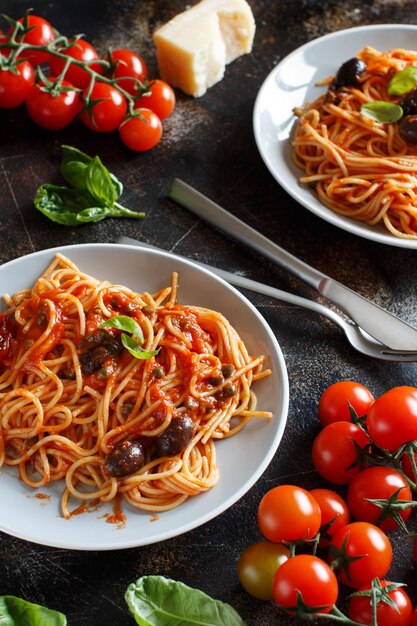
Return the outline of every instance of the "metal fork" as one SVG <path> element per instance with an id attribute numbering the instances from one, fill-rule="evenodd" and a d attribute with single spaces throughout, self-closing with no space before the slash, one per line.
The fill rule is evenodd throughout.
<path id="1" fill-rule="evenodd" d="M 351 345 L 359 352 L 367 356 L 388 361 L 417 362 L 417 352 L 401 352 L 390 349 L 374 339 L 366 333 L 353 321 L 344 319 L 334 311 L 319 303 L 284 291 L 239 275 L 200 262 L 192 261 L 193 263 L 210 271 L 232 285 L 271 297 L 275 299 L 308 309 L 320 314 L 333 322 L 342 329 Z M 158 250 L 163 250 L 157 247 L 122 235 L 117 241 L 119 243 Z M 182 258 L 186 258 L 179 255 L 173 255 Z"/>

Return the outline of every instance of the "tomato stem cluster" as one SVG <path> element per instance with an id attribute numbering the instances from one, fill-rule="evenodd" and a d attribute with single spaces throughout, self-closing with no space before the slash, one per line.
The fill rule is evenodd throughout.
<path id="1" fill-rule="evenodd" d="M 126 99 L 128 106 L 128 116 L 133 117 L 140 115 L 135 109 L 135 103 L 138 98 L 150 92 L 148 81 L 143 82 L 135 77 L 128 78 L 137 84 L 137 96 L 133 97 L 130 93 L 120 86 L 119 82 L 126 79 L 107 76 L 98 72 L 90 66 L 99 64 L 105 72 L 111 74 L 114 69 L 115 65 L 111 60 L 97 59 L 90 61 L 83 61 L 67 56 L 62 50 L 76 44 L 83 37 L 79 34 L 70 40 L 65 36 L 58 33 L 56 38 L 44 45 L 38 45 L 27 43 L 21 40 L 32 28 L 24 23 L 13 20 L 7 16 L 3 15 L 6 20 L 13 25 L 13 30 L 6 42 L 0 42 L 0 49 L 11 50 L 9 57 L 2 57 L 0 67 L 14 70 L 25 57 L 25 52 L 43 52 L 50 56 L 60 59 L 64 62 L 64 67 L 54 83 L 54 91 L 59 92 L 66 75 L 70 66 L 77 66 L 86 72 L 90 78 L 88 86 L 81 97 L 86 109 L 92 104 L 91 96 L 95 82 L 99 80 L 116 88 Z M 110 51 L 107 55 L 111 58 Z"/>

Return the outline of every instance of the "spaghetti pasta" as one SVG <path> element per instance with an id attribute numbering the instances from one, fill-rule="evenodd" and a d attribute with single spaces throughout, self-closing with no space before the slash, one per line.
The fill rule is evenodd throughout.
<path id="1" fill-rule="evenodd" d="M 17 466 L 20 479 L 32 488 L 40 488 L 54 481 L 65 481 L 62 498 L 62 513 L 67 519 L 84 508 L 88 502 L 116 502 L 122 496 L 134 507 L 155 513 L 175 508 L 189 497 L 210 489 L 218 482 L 215 441 L 235 435 L 254 417 L 271 418 L 271 413 L 257 410 L 252 383 L 270 372 L 263 367 L 264 356 L 252 357 L 234 328 L 221 313 L 195 306 L 183 306 L 177 303 L 177 275 L 173 273 L 171 285 L 155 294 L 138 294 L 123 286 L 95 279 L 83 273 L 67 258 L 59 254 L 33 287 L 5 297 L 7 311 L 0 316 L 0 465 Z M 133 334 L 122 331 L 127 322 Z"/>
<path id="2" fill-rule="evenodd" d="M 305 171 L 299 182 L 314 186 L 321 203 L 337 213 L 372 225 L 383 224 L 391 234 L 403 239 L 417 239 L 417 146 L 404 140 L 399 131 L 399 123 L 384 123 L 365 117 L 361 112 L 361 107 L 366 104 L 383 101 L 397 104 L 401 102 L 401 97 L 388 95 L 388 87 L 391 79 L 396 73 L 410 66 L 417 66 L 417 52 L 399 49 L 382 52 L 366 46 L 357 56 L 365 63 L 365 69 L 356 86 L 336 87 L 333 78 L 327 79 L 328 91 L 312 103 L 308 103 L 300 112 L 293 139 L 293 160 L 297 166 Z"/>

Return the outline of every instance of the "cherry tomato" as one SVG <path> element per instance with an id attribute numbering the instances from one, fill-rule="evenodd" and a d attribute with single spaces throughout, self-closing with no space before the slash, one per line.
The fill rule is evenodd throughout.
<path id="1" fill-rule="evenodd" d="M 3 44 L 8 42 L 10 38 L 1 31 L 0 32 L 0 44 Z M 10 48 L 2 48 L 4 47 L 0 48 L 0 54 L 6 57 L 8 57 L 10 54 Z"/>
<path id="2" fill-rule="evenodd" d="M 99 132 L 110 132 L 116 130 L 120 125 L 127 111 L 127 105 L 126 100 L 120 92 L 109 84 L 97 82 L 94 86 L 91 92 L 91 98 L 93 105 L 91 111 L 84 111 L 81 117 L 82 122 L 90 129 Z M 96 99 L 97 103 L 93 104 Z"/>
<path id="3" fill-rule="evenodd" d="M 28 44 L 33 45 L 45 46 L 46 45 L 55 39 L 55 31 L 51 24 L 43 18 L 35 15 L 28 15 L 19 19 L 18 22 L 22 23 L 24 26 L 30 29 L 20 40 Z M 33 65 L 38 65 L 44 63 L 50 59 L 50 56 L 47 52 L 34 50 L 30 51 L 25 51 L 21 55 Z"/>
<path id="4" fill-rule="evenodd" d="M 63 91 L 56 95 L 44 90 L 44 83 L 39 83 L 33 88 L 26 101 L 26 104 L 29 115 L 34 122 L 45 129 L 52 130 L 62 129 L 70 124 L 81 110 L 81 104 L 78 93 L 68 81 L 62 81 Z M 54 84 L 55 78 L 50 78 L 49 81 Z"/>
<path id="5" fill-rule="evenodd" d="M 254 597 L 263 600 L 268 601 L 273 599 L 272 592 L 272 581 L 275 574 L 278 569 L 290 556 L 290 552 L 288 548 L 281 544 L 262 541 L 248 547 L 241 555 L 238 562 L 237 569 L 239 581 L 247 592 Z"/>
<path id="6" fill-rule="evenodd" d="M 312 539 L 319 530 L 321 522 L 321 514 L 319 506 L 313 496 L 307 491 L 298 486 L 290 485 L 281 485 L 270 490 L 263 497 L 258 508 L 258 525 L 263 535 L 272 542 L 292 541 L 303 539 Z"/>
<path id="7" fill-rule="evenodd" d="M 375 400 L 368 413 L 367 420 L 367 426 L 370 437 L 374 440 L 375 444 L 390 451 L 394 451 L 406 443 L 417 439 L 417 389 L 413 387 L 401 386 L 390 390 Z"/>
<path id="8" fill-rule="evenodd" d="M 9 109 L 17 107 L 23 103 L 31 91 L 35 81 L 35 73 L 31 64 L 27 61 L 20 61 L 16 67 L 16 73 L 8 69 L 0 69 L 0 108 L 4 108 Z"/>
<path id="9" fill-rule="evenodd" d="M 413 482 L 417 482 L 417 477 L 414 470 L 409 454 L 405 452 L 401 459 L 401 466 L 403 471 L 408 478 Z M 416 452 L 413 453 L 414 461 L 417 467 L 417 454 Z"/>
<path id="10" fill-rule="evenodd" d="M 368 584 L 376 577 L 383 578 L 389 570 L 392 560 L 392 547 L 388 538 L 382 530 L 375 525 L 364 522 L 353 522 L 336 532 L 329 545 L 329 561 L 339 560 L 343 562 L 335 569 L 340 582 L 350 587 L 356 588 Z M 349 561 L 349 557 L 361 557 L 357 559 Z M 342 555 L 346 555 L 346 563 Z"/>
<path id="11" fill-rule="evenodd" d="M 164 81 L 159 79 L 155 79 L 150 84 L 149 93 L 138 99 L 137 104 L 138 107 L 144 107 L 153 111 L 162 120 L 168 117 L 174 111 L 176 100 L 174 91 L 169 84 Z"/>
<path id="12" fill-rule="evenodd" d="M 89 67 L 99 74 L 104 73 L 100 63 L 92 62 L 99 58 L 96 49 L 88 42 L 82 39 L 78 39 L 75 43 L 67 48 L 59 50 L 64 54 L 76 60 L 89 63 Z M 88 86 L 90 82 L 90 76 L 86 70 L 72 63 L 67 70 L 65 75 L 65 79 L 75 86 L 80 88 L 84 88 Z M 49 62 L 51 74 L 55 76 L 60 75 L 65 65 L 65 60 L 56 57 L 52 57 Z"/>
<path id="13" fill-rule="evenodd" d="M 387 510 L 388 516 L 384 515 L 383 509 L 367 501 L 367 499 L 380 499 L 389 500 L 394 493 L 399 491 L 398 500 L 402 502 L 410 502 L 412 499 L 412 493 L 405 478 L 398 472 L 392 468 L 384 466 L 375 466 L 364 470 L 355 476 L 351 482 L 348 489 L 347 500 L 349 508 L 353 517 L 358 520 L 372 523 L 378 526 L 386 532 L 393 530 L 399 525 Z M 411 507 L 400 512 L 401 518 L 405 521 L 411 516 Z"/>
<path id="14" fill-rule="evenodd" d="M 387 602 L 381 601 L 377 604 L 377 622 L 378 626 L 409 626 L 412 615 L 412 605 L 409 596 L 401 586 L 387 593 L 388 597 L 393 601 L 397 609 L 390 606 Z M 350 618 L 357 623 L 369 626 L 373 623 L 373 615 L 371 603 L 371 598 L 368 596 L 356 596 L 352 595 L 350 599 L 348 613 Z M 366 585 L 357 590 L 361 592 L 370 590 L 370 585 Z M 391 584 L 389 581 L 381 580 L 380 583 L 383 588 Z"/>
<path id="15" fill-rule="evenodd" d="M 411 626 L 417 626 L 417 607 L 415 607 L 415 608 L 412 615 Z"/>
<path id="16" fill-rule="evenodd" d="M 357 382 L 345 380 L 337 382 L 329 386 L 323 393 L 320 398 L 318 408 L 318 413 L 321 424 L 325 426 L 332 422 L 343 421 L 351 421 L 349 405 L 351 405 L 359 417 L 364 416 L 368 411 L 374 400 L 372 393 L 363 385 Z"/>
<path id="17" fill-rule="evenodd" d="M 328 545 L 330 539 L 338 529 L 348 524 L 350 520 L 350 514 L 347 503 L 339 494 L 331 490 L 319 488 L 310 491 L 310 493 L 318 503 L 321 513 L 321 517 L 320 540 L 319 545 L 322 547 Z"/>
<path id="18" fill-rule="evenodd" d="M 141 93 L 141 89 L 137 81 L 144 82 L 148 76 L 148 69 L 144 60 L 132 51 L 128 49 L 117 49 L 110 52 L 107 56 L 107 60 L 117 64 L 113 72 L 114 78 L 123 78 L 127 77 L 126 80 L 119 80 L 117 83 L 120 87 L 132 95 L 136 96 Z M 132 78 L 137 79 L 137 80 L 128 80 Z"/>
<path id="19" fill-rule="evenodd" d="M 146 151 L 152 148 L 158 144 L 162 136 L 162 125 L 158 116 L 152 110 L 140 108 L 135 110 L 141 117 L 132 117 L 123 122 L 119 129 L 120 137 L 123 143 L 129 148 L 136 151 Z"/>
<path id="20" fill-rule="evenodd" d="M 364 451 L 368 450 L 370 443 L 368 436 L 359 426 L 349 422 L 335 422 L 329 424 L 318 434 L 313 443 L 312 452 L 312 460 L 315 467 L 321 476 L 330 482 L 337 484 L 347 484 L 361 469 L 356 445 Z"/>
<path id="21" fill-rule="evenodd" d="M 327 564 L 316 556 L 308 555 L 299 555 L 289 559 L 278 568 L 273 580 L 273 599 L 280 606 L 286 609 L 289 613 L 294 614 L 294 609 L 297 605 L 297 597 L 300 592 L 304 604 L 313 609 L 317 607 L 317 612 L 329 613 L 337 601 L 338 593 L 338 584 L 335 574 Z"/>

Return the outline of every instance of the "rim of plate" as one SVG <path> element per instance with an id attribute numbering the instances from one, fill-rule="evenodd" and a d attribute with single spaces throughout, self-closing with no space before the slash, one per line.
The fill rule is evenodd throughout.
<path id="1" fill-rule="evenodd" d="M 112 543 L 99 541 L 88 545 L 80 545 L 75 538 L 64 537 L 58 541 L 48 538 L 48 527 L 40 532 L 35 528 L 31 529 L 31 524 L 29 519 L 27 532 L 16 532 L 4 524 L 0 514 L 0 530 L 12 536 L 41 545 L 83 551 L 101 551 L 125 549 L 158 543 L 178 536 L 199 527 L 220 515 L 234 504 L 249 491 L 265 471 L 276 453 L 282 438 L 288 417 L 289 395 L 288 374 L 284 357 L 277 339 L 270 326 L 252 303 L 241 293 L 231 285 L 213 273 L 187 259 L 168 252 L 126 244 L 106 243 L 86 243 L 52 247 L 25 255 L 7 262 L 0 266 L 0 273 L 12 270 L 14 266 L 37 258 L 41 259 L 45 256 L 45 266 L 52 255 L 59 252 L 71 258 L 71 251 L 83 250 L 92 252 L 98 249 L 128 251 L 138 256 L 143 255 L 171 259 L 181 266 L 188 267 L 199 275 L 220 285 L 255 316 L 258 322 L 262 327 L 271 349 L 270 355 L 280 366 L 274 374 L 280 387 L 280 405 L 277 409 L 276 419 L 277 423 L 267 453 L 260 461 L 252 475 L 235 491 L 207 513 L 200 516 L 198 502 L 192 498 L 171 511 L 175 513 L 190 502 L 194 502 L 195 513 L 192 519 L 185 520 L 182 525 L 142 539 L 140 535 L 141 525 L 134 539 L 120 540 L 123 529 L 113 533 L 114 537 Z M 19 483 L 18 475 L 13 475 L 18 487 Z M 88 269 L 80 268 L 82 272 L 89 273 Z M 170 510 L 158 515 L 169 515 Z M 139 510 L 139 514 L 152 515 Z M 90 522 L 97 525 L 97 518 Z M 51 524 L 55 516 L 51 512 Z M 135 513 L 128 510 L 127 515 Z M 78 532 L 82 534 L 82 525 Z M 99 520 L 105 525 L 105 520 Z"/>
<path id="2" fill-rule="evenodd" d="M 313 189 L 301 186 L 298 180 L 297 174 L 286 170 L 281 172 L 272 161 L 267 151 L 263 137 L 260 118 L 262 104 L 266 93 L 278 74 L 299 55 L 314 48 L 318 48 L 331 40 L 344 39 L 360 34 L 394 31 L 406 31 L 417 34 L 417 25 L 384 23 L 347 28 L 326 34 L 310 41 L 297 48 L 284 57 L 269 73 L 262 84 L 255 99 L 252 121 L 256 145 L 261 156 L 270 173 L 285 191 L 303 207 L 321 218 L 339 228 L 363 238 L 387 245 L 411 249 L 417 249 L 417 240 L 411 240 L 399 238 L 391 234 L 382 225 L 370 226 L 365 223 L 339 215 L 323 205 L 318 199 Z M 285 148 L 284 144 L 288 141 L 289 135 L 285 141 L 276 139 L 277 151 L 282 153 Z M 291 135 L 294 125 L 295 117 L 289 128 Z M 291 165 L 285 157 L 282 157 L 288 167 Z M 359 50 L 352 50 L 352 55 Z M 294 165 L 294 170 L 299 171 Z M 304 101 L 299 103 L 301 107 Z M 365 41 L 362 45 L 366 45 Z"/>

